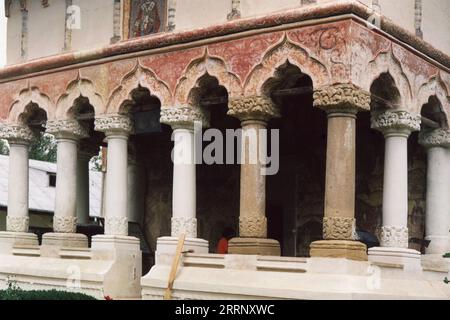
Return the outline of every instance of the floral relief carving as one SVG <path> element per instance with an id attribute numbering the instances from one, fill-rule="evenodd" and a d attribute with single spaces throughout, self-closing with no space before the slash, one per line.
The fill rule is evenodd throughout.
<path id="1" fill-rule="evenodd" d="M 262 216 L 245 216 L 239 218 L 239 236 L 246 238 L 267 238 L 267 218 Z"/>
<path id="2" fill-rule="evenodd" d="M 197 238 L 197 219 L 195 218 L 181 217 L 172 217 L 171 222 L 171 236 L 174 237 L 178 237 L 182 234 L 184 233 L 185 234 L 187 238 Z"/>
<path id="3" fill-rule="evenodd" d="M 7 215 L 6 220 L 6 230 L 10 232 L 20 232 L 24 233 L 28 232 L 29 226 L 29 217 L 23 216 L 13 216 Z"/>
<path id="4" fill-rule="evenodd" d="M 117 133 L 124 134 L 128 135 L 132 133 L 134 128 L 131 120 L 128 116 L 116 114 L 111 115 L 106 115 L 99 117 L 95 118 L 95 130 L 98 131 L 103 132 L 107 135 Z"/>
<path id="5" fill-rule="evenodd" d="M 401 132 L 404 131 L 408 134 L 415 131 L 420 131 L 421 127 L 421 115 L 413 114 L 407 111 L 385 111 L 372 117 L 371 125 L 372 129 L 378 130 L 384 133 L 396 132 L 397 131 Z"/>
<path id="6" fill-rule="evenodd" d="M 340 85 L 327 86 L 314 91 L 313 97 L 314 101 L 313 106 L 323 109 L 329 112 L 340 111 L 356 112 L 358 110 L 370 110 L 370 104 L 371 98 L 369 93 L 350 84 L 338 84 Z"/>
<path id="7" fill-rule="evenodd" d="M 0 128 L 0 139 L 4 139 L 9 141 L 9 143 L 14 143 L 29 144 L 35 138 L 34 134 L 29 127 L 25 126 L 11 126 L 5 125 Z"/>
<path id="8" fill-rule="evenodd" d="M 162 108 L 160 122 L 164 124 L 168 125 L 175 129 L 178 128 L 193 128 L 195 122 L 200 122 L 204 128 L 209 126 L 209 118 L 207 114 L 203 110 L 199 109 L 195 109 L 188 107 L 178 107 L 176 108 Z"/>
<path id="9" fill-rule="evenodd" d="M 323 236 L 325 240 L 355 240 L 355 231 L 356 221 L 354 218 L 340 217 L 324 217 L 323 222 Z"/>
<path id="10" fill-rule="evenodd" d="M 408 240 L 408 227 L 383 226 L 381 230 L 380 241 L 380 246 L 385 247 L 408 248 L 409 245 Z"/>
<path id="11" fill-rule="evenodd" d="M 229 104 L 229 108 L 228 115 L 238 118 L 242 121 L 249 120 L 260 120 L 267 121 L 272 118 L 280 117 L 280 111 L 278 107 L 274 104 L 270 98 L 257 96 L 252 96 L 254 97 L 236 98 L 231 100 Z"/>
<path id="12" fill-rule="evenodd" d="M 51 121 L 47 121 L 46 126 L 46 132 L 55 136 L 57 139 L 62 138 L 83 139 L 89 137 L 88 130 L 76 120 L 53 120 Z"/>
<path id="13" fill-rule="evenodd" d="M 53 219 L 53 226 L 54 232 L 59 233 L 76 233 L 77 223 L 77 219 L 76 217 L 68 216 L 61 216 L 55 215 Z"/>
<path id="14" fill-rule="evenodd" d="M 128 236 L 128 221 L 127 217 L 112 217 L 106 216 L 105 221 L 105 234 L 108 235 L 124 236 Z"/>
<path id="15" fill-rule="evenodd" d="M 446 148 L 450 147 L 450 132 L 444 129 L 435 129 L 433 130 L 421 131 L 419 135 L 419 143 L 423 146 L 428 148 L 437 147 L 441 147 Z"/>

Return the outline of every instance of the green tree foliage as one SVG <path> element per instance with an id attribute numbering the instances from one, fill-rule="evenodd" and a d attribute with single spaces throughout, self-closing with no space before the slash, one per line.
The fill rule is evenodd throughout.
<path id="1" fill-rule="evenodd" d="M 8 144 L 6 140 L 0 140 L 0 155 L 9 155 L 9 149 Z"/>
<path id="2" fill-rule="evenodd" d="M 30 153 L 29 155 L 30 159 L 56 163 L 57 155 L 57 147 L 55 139 L 50 135 L 43 133 L 39 133 L 39 136 L 31 143 L 29 151 Z"/>

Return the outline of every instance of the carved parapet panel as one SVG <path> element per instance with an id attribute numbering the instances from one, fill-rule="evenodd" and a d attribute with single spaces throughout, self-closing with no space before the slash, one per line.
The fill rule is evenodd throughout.
<path id="1" fill-rule="evenodd" d="M 423 146 L 427 148 L 439 147 L 448 148 L 450 147 L 450 134 L 447 130 L 441 129 L 435 129 L 433 130 L 428 130 L 420 133 L 419 138 L 419 143 Z"/>
<path id="2" fill-rule="evenodd" d="M 270 98 L 259 96 L 253 96 L 251 97 L 247 97 L 231 99 L 229 104 L 229 108 L 228 115 L 237 118 L 242 121 L 253 120 L 258 120 L 267 121 L 272 118 L 280 117 L 280 111 L 278 107 L 274 104 Z"/>
<path id="3" fill-rule="evenodd" d="M 324 87 L 314 91 L 313 100 L 314 98 L 314 107 L 320 108 L 329 113 L 339 112 L 348 113 L 356 113 L 359 111 L 365 111 L 370 110 L 370 103 L 371 99 L 369 93 L 356 87 L 351 84 L 338 84 L 335 85 Z"/>
<path id="4" fill-rule="evenodd" d="M 408 135 L 412 132 L 421 130 L 421 116 L 405 111 L 386 111 L 373 116 L 371 122 L 371 128 L 380 131 L 385 135 L 390 134 L 401 134 Z"/>
<path id="5" fill-rule="evenodd" d="M 323 238 L 326 240 L 355 240 L 355 236 L 356 230 L 355 232 L 356 221 L 354 218 L 340 217 L 324 217 L 323 222 Z"/>
<path id="6" fill-rule="evenodd" d="M 5 139 L 9 141 L 9 143 L 16 144 L 30 144 L 31 142 L 35 137 L 33 133 L 28 126 L 4 126 L 0 128 L 0 137 L 1 139 Z"/>
<path id="7" fill-rule="evenodd" d="M 385 247 L 408 248 L 409 243 L 408 242 L 408 227 L 383 226 L 381 231 L 380 240 L 380 246 Z"/>
<path id="8" fill-rule="evenodd" d="M 53 228 L 55 233 L 76 233 L 77 225 L 77 219 L 76 217 L 68 216 L 61 216 L 55 215 L 53 219 Z"/>
<path id="9" fill-rule="evenodd" d="M 196 238 L 197 236 L 197 219 L 195 218 L 181 217 L 172 217 L 171 222 L 171 236 L 174 237 L 178 237 L 182 234 L 185 234 L 187 238 Z"/>
<path id="10" fill-rule="evenodd" d="M 127 217 L 110 217 L 106 216 L 105 221 L 105 234 L 107 235 L 128 236 L 128 221 Z"/>
<path id="11" fill-rule="evenodd" d="M 6 227 L 7 231 L 14 232 L 20 232 L 24 233 L 28 232 L 29 226 L 29 217 L 23 216 L 13 216 L 7 215 L 6 223 Z"/>
<path id="12" fill-rule="evenodd" d="M 201 110 L 188 107 L 175 107 L 173 108 L 162 108 L 160 122 L 170 126 L 174 129 L 183 128 L 189 129 L 193 129 L 195 121 L 201 123 L 203 127 L 209 127 L 209 118 L 207 114 Z"/>
<path id="13" fill-rule="evenodd" d="M 52 121 L 47 121 L 46 126 L 46 133 L 54 135 L 56 139 L 73 139 L 78 140 L 83 139 L 89 137 L 88 130 L 76 120 L 56 120 Z"/>
<path id="14" fill-rule="evenodd" d="M 263 216 L 245 216 L 239 218 L 239 236 L 246 238 L 267 238 L 267 218 Z"/>
<path id="15" fill-rule="evenodd" d="M 133 133 L 134 127 L 132 121 L 128 116 L 117 114 L 113 115 L 108 115 L 96 118 L 95 121 L 95 130 L 97 131 L 104 132 L 107 136 L 116 134 L 125 135 L 129 135 Z"/>

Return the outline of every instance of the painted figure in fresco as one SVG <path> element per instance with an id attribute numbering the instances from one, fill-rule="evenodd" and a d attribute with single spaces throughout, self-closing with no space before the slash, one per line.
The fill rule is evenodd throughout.
<path id="1" fill-rule="evenodd" d="M 133 26 L 133 37 L 138 37 L 143 36 L 154 33 L 159 32 L 161 24 L 158 9 L 158 5 L 156 1 L 150 0 L 139 0 L 136 8 L 137 12 L 135 20 Z"/>

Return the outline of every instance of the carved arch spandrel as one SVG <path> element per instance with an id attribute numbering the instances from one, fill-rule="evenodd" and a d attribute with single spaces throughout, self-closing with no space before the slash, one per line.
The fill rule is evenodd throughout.
<path id="1" fill-rule="evenodd" d="M 442 112 L 444 112 L 446 116 L 447 120 L 447 126 L 450 122 L 450 96 L 445 84 L 439 75 L 434 77 L 420 87 L 417 94 L 417 98 L 415 99 L 414 112 L 420 114 L 423 106 L 427 103 L 432 96 L 435 96 L 439 101 L 442 107 Z"/>
<path id="2" fill-rule="evenodd" d="M 298 67 L 301 71 L 311 77 L 314 87 L 326 86 L 330 81 L 330 77 L 328 73 L 327 68 L 324 64 L 316 59 L 311 57 L 305 49 L 289 40 L 286 35 L 280 42 L 268 50 L 262 59 L 260 64 L 256 65 L 250 73 L 244 86 L 244 95 L 247 96 L 264 95 L 263 87 L 267 80 L 271 78 L 279 67 L 287 62 Z"/>
<path id="3" fill-rule="evenodd" d="M 90 80 L 79 77 L 74 80 L 69 84 L 65 93 L 58 98 L 56 105 L 56 114 L 55 112 L 56 119 L 61 120 L 70 118 L 69 112 L 76 102 L 79 97 L 87 98 L 94 109 L 96 115 L 105 113 L 105 106 L 104 99 L 96 90 L 95 86 Z"/>
<path id="4" fill-rule="evenodd" d="M 221 86 L 225 87 L 227 89 L 229 96 L 237 97 L 242 95 L 242 85 L 239 77 L 235 74 L 229 71 L 224 61 L 217 57 L 210 56 L 208 51 L 206 48 L 203 56 L 192 61 L 188 66 L 182 76 L 179 80 L 175 90 L 174 101 L 176 105 L 184 105 L 189 104 L 189 98 L 191 95 L 192 90 L 196 88 L 198 83 L 199 79 L 205 75 L 209 75 L 216 78 Z"/>
<path id="5" fill-rule="evenodd" d="M 407 76 L 404 71 L 400 62 L 395 57 L 392 52 L 392 47 L 389 51 L 380 53 L 368 63 L 365 74 L 358 79 L 353 79 L 354 83 L 369 93 L 373 83 L 381 74 L 386 73 L 390 74 L 394 81 L 396 87 L 400 93 L 401 101 L 401 106 L 398 108 L 405 110 L 410 110 L 413 101 L 412 88 Z"/>
<path id="6" fill-rule="evenodd" d="M 48 96 L 40 92 L 38 88 L 34 87 L 28 87 L 20 92 L 18 99 L 14 101 L 10 108 L 9 113 L 7 120 L 7 124 L 21 124 L 20 119 L 21 115 L 25 113 L 27 107 L 31 104 L 35 104 L 46 112 L 48 120 L 55 120 L 55 107 L 53 103 Z"/>
<path id="7" fill-rule="evenodd" d="M 112 93 L 108 100 L 105 113 L 121 113 L 124 106 L 132 104 L 133 100 L 132 95 L 132 91 L 140 87 L 148 89 L 151 95 L 157 97 L 160 101 L 162 106 L 171 105 L 172 103 L 172 96 L 168 85 L 157 77 L 153 71 L 142 66 L 138 60 L 134 67 L 123 77 L 119 85 Z"/>

